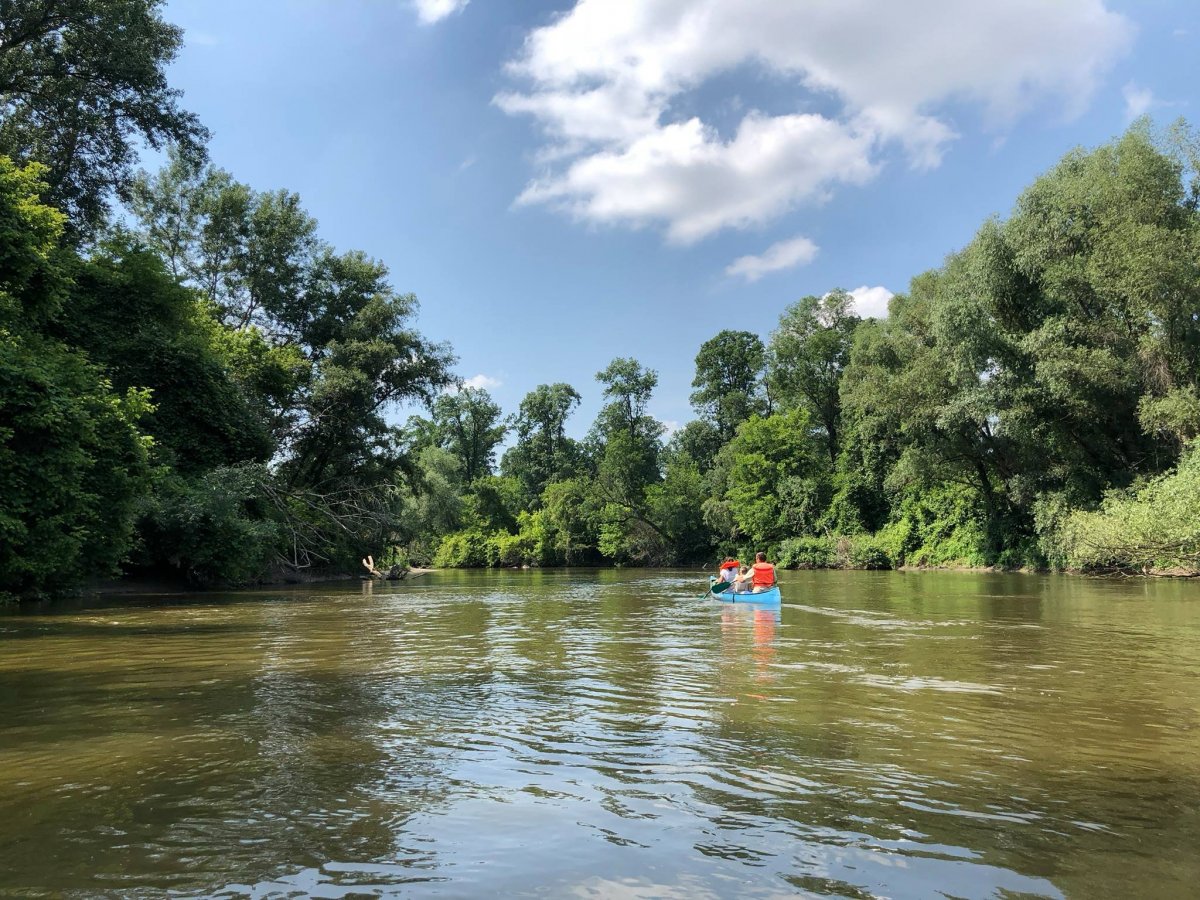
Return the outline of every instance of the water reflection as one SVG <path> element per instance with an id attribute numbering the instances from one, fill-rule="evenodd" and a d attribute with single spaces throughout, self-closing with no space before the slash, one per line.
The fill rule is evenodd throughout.
<path id="1" fill-rule="evenodd" d="M 520 894 L 551 897 L 1002 896 L 1184 896 L 1200 875 L 1193 848 L 1200 833 L 1200 691 L 1200 604 L 1176 583 L 1132 584 L 1023 576 L 811 572 L 787 576 L 783 609 L 696 600 L 698 579 L 686 573 L 578 572 L 446 573 L 411 583 L 350 585 L 304 591 L 118 601 L 0 619 L 0 893 L 21 896 L 331 897 Z"/>

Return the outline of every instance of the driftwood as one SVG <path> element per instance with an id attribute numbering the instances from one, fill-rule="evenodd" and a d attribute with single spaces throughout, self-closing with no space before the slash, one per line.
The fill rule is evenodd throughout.
<path id="1" fill-rule="evenodd" d="M 376 567 L 372 556 L 368 555 L 362 562 L 364 566 L 373 578 L 392 581 L 404 579 L 408 574 L 409 570 L 407 566 L 394 565 L 385 570 L 381 570 Z"/>

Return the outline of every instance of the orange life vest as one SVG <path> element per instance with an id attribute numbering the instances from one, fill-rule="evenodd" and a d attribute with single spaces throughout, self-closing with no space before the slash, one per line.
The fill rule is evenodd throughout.
<path id="1" fill-rule="evenodd" d="M 775 583 L 775 573 L 774 566 L 769 563 L 760 563 L 756 562 L 752 568 L 752 585 L 755 587 L 772 587 Z"/>
<path id="2" fill-rule="evenodd" d="M 731 568 L 736 569 L 740 569 L 740 564 L 736 559 L 727 563 L 723 563 L 720 567 L 720 571 L 724 571 Z"/>

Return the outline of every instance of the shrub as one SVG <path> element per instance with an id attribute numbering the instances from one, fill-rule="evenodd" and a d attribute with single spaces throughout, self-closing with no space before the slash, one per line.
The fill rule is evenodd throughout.
<path id="1" fill-rule="evenodd" d="M 873 535 L 860 534 L 844 538 L 848 545 L 845 557 L 846 563 L 850 568 L 861 569 L 889 569 L 893 567 L 893 560 L 882 542 Z"/>
<path id="2" fill-rule="evenodd" d="M 1134 491 L 1109 493 L 1098 511 L 1075 511 L 1067 516 L 1058 537 L 1058 544 L 1068 567 L 1089 570 L 1172 570 L 1194 573 L 1200 572 L 1200 447 L 1193 445 L 1175 471 L 1153 479 Z"/>
<path id="3" fill-rule="evenodd" d="M 790 538 L 781 543 L 777 557 L 780 567 L 808 569 L 838 567 L 836 543 L 832 537 L 813 537 Z"/>
<path id="4" fill-rule="evenodd" d="M 489 551 L 489 537 L 477 529 L 470 529 L 449 534 L 443 537 L 433 559 L 433 564 L 440 568 L 480 568 L 492 565 L 492 557 Z"/>
<path id="5" fill-rule="evenodd" d="M 191 481 L 174 475 L 160 481 L 154 494 L 145 502 L 141 524 L 146 562 L 152 565 L 167 565 L 183 574 L 189 581 L 202 586 L 246 584 L 264 577 L 273 561 L 280 555 L 283 529 L 279 523 L 267 515 L 263 498 L 265 484 L 270 477 L 263 464 L 217 468 Z"/>

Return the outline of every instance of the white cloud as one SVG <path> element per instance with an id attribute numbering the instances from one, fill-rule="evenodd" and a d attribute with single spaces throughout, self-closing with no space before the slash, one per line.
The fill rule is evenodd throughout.
<path id="1" fill-rule="evenodd" d="M 854 309 L 856 314 L 862 317 L 886 318 L 888 314 L 888 302 L 894 296 L 893 292 L 882 286 L 869 287 L 864 285 L 848 292 L 854 300 Z"/>
<path id="2" fill-rule="evenodd" d="M 1122 92 L 1125 102 L 1125 112 L 1128 119 L 1133 120 L 1147 113 L 1150 109 L 1159 104 L 1156 100 L 1151 89 L 1139 87 L 1132 82 L 1128 82 L 1124 87 Z"/>
<path id="3" fill-rule="evenodd" d="M 414 0 L 414 6 L 421 24 L 433 24 L 463 10 L 468 4 L 470 0 Z"/>
<path id="4" fill-rule="evenodd" d="M 668 420 L 670 419 L 661 421 L 664 429 L 663 438 L 669 438 L 677 432 L 681 430 L 682 424 L 676 420 Z"/>
<path id="5" fill-rule="evenodd" d="M 744 277 L 747 282 L 755 282 L 768 273 L 782 270 L 809 263 L 816 257 L 819 247 L 803 235 L 771 245 L 763 254 L 757 256 L 749 255 L 738 258 L 725 269 L 727 275 Z"/>
<path id="6" fill-rule="evenodd" d="M 499 379 L 482 374 L 478 374 L 463 380 L 463 386 L 478 389 L 492 390 L 499 387 L 504 383 Z"/>
<path id="7" fill-rule="evenodd" d="M 523 191 L 518 202 L 551 204 L 588 223 L 665 226 L 670 240 L 689 243 L 725 228 L 745 228 L 774 219 L 801 204 L 825 200 L 837 184 L 863 184 L 878 174 L 886 148 L 900 146 L 913 167 L 936 167 L 956 131 L 941 111 L 950 101 L 977 106 L 991 126 L 1002 127 L 1030 108 L 1051 100 L 1073 115 L 1083 110 L 1104 73 L 1130 43 L 1133 26 L 1098 0 L 1006 0 L 961 0 L 955 4 L 937 0 L 808 0 L 781 4 L 778 0 L 578 0 L 573 8 L 527 36 L 523 51 L 507 68 L 522 88 L 498 94 L 494 100 L 506 113 L 532 115 L 546 136 L 538 158 L 546 170 Z M 673 103 L 713 76 L 752 65 L 793 86 L 795 110 L 772 116 L 749 108 L 730 137 L 702 119 L 672 117 Z M 837 112 L 826 116 L 802 111 L 815 94 L 835 105 Z"/>
<path id="8" fill-rule="evenodd" d="M 186 43 L 190 45 L 205 46 L 216 46 L 220 43 L 218 37 L 211 33 L 193 29 L 188 29 L 185 34 Z"/>

